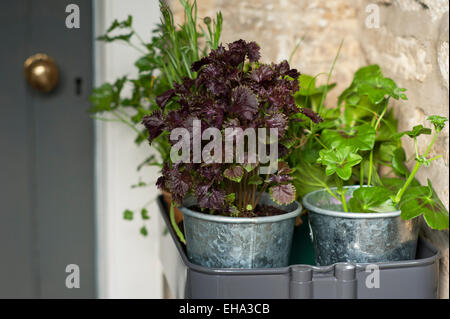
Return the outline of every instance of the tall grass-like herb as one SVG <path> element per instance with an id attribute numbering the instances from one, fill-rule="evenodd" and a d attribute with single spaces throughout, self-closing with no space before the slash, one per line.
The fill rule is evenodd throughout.
<path id="1" fill-rule="evenodd" d="M 153 30 L 151 38 L 146 38 L 139 35 L 133 27 L 133 19 L 131 15 L 122 21 L 114 20 L 105 33 L 96 39 L 108 43 L 114 42 L 127 45 L 141 54 L 134 64 L 138 71 L 137 77 L 133 78 L 126 76 L 122 77 L 111 83 L 105 83 L 94 89 L 90 97 L 91 105 L 90 111 L 92 118 L 97 120 L 118 122 L 124 124 L 136 133 L 134 142 L 139 145 L 148 139 L 149 133 L 141 126 L 142 117 L 159 112 L 166 112 L 170 110 L 170 106 L 164 109 L 159 107 L 157 97 L 162 93 L 174 87 L 174 83 L 181 83 L 186 78 L 194 79 L 198 75 L 189 68 L 194 62 L 207 55 L 211 49 L 217 49 L 222 29 L 222 13 L 217 13 L 215 19 L 205 18 L 205 22 L 199 23 L 197 16 L 197 1 L 179 0 L 184 9 L 185 22 L 177 26 L 170 8 L 161 0 L 160 7 L 161 15 L 160 24 Z M 157 166 L 162 168 L 163 163 L 170 161 L 170 145 L 167 134 L 161 134 L 152 144 L 159 156 L 151 155 L 142 160 L 141 164 L 137 167 L 138 171 L 145 166 Z M 131 96 L 124 96 L 123 91 L 127 87 L 132 89 Z M 149 183 L 140 182 L 132 187 L 147 187 Z M 204 31 L 206 25 L 208 32 Z M 127 213 L 128 219 L 131 214 Z"/>

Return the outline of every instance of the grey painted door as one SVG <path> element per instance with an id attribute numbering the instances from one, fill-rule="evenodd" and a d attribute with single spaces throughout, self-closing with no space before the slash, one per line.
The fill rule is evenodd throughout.
<path id="1" fill-rule="evenodd" d="M 95 248 L 93 124 L 86 111 L 89 106 L 88 98 L 92 83 L 92 3 L 88 0 L 3 0 L 0 6 L 0 298 L 89 298 L 95 296 Z M 55 91 L 46 94 L 36 91 L 26 83 L 23 70 L 24 60 L 35 53 L 46 53 L 54 59 L 60 70 L 60 81 Z M 67 29 L 66 24 L 66 6 L 71 3 L 78 4 L 80 11 L 80 28 Z M 78 264 L 80 272 L 80 288 L 67 289 L 66 277 L 74 273 L 65 273 L 68 264 Z"/>

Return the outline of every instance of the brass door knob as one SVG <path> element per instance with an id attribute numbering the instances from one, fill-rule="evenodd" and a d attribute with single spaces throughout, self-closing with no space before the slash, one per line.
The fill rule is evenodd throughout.
<path id="1" fill-rule="evenodd" d="M 24 70 L 25 76 L 29 84 L 34 88 L 39 91 L 47 93 L 51 91 L 55 88 L 58 83 L 59 79 L 59 73 L 58 68 L 55 62 L 46 54 L 39 53 L 34 55 L 27 58 L 24 64 Z"/>

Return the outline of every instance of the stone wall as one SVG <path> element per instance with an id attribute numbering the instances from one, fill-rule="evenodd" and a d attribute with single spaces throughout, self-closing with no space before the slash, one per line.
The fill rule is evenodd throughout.
<path id="1" fill-rule="evenodd" d="M 407 88 L 408 101 L 399 102 L 394 104 L 401 131 L 418 124 L 430 125 L 425 119 L 428 115 L 437 114 L 449 117 L 449 75 L 448 71 L 449 51 L 448 0 L 251 0 L 197 0 L 199 17 L 214 16 L 218 10 L 222 11 L 224 18 L 223 44 L 240 38 L 257 42 L 261 45 L 263 61 L 278 61 L 289 58 L 296 45 L 300 40 L 300 45 L 292 57 L 292 64 L 303 73 L 315 75 L 328 72 L 342 39 L 344 42 L 332 78 L 339 86 L 330 92 L 327 101 L 328 105 L 335 103 L 338 93 L 350 83 L 355 70 L 364 65 L 375 63 L 379 64 L 386 75 L 392 77 L 398 85 Z M 448 124 L 433 148 L 431 155 L 444 154 L 443 158 L 435 161 L 431 166 L 420 171 L 418 178 L 423 183 L 429 177 L 447 209 L 449 205 L 449 131 Z M 441 249 L 444 256 L 441 262 L 441 297 L 448 298 L 449 288 L 448 231 L 438 232 L 423 227 L 423 235 L 431 240 Z M 174 11 L 176 20 L 180 22 L 183 17 L 181 8 L 177 0 L 168 0 Z M 408 154 L 413 153 L 413 147 L 409 140 L 405 139 L 404 144 Z M 319 79 L 326 82 L 326 75 L 321 75 Z M 423 147 L 427 143 L 418 143 Z"/>
<path id="2" fill-rule="evenodd" d="M 386 75 L 391 77 L 402 87 L 407 88 L 408 101 L 399 102 L 394 106 L 401 130 L 410 129 L 413 125 L 422 124 L 429 127 L 429 122 L 425 119 L 430 115 L 436 114 L 449 117 L 449 77 L 448 72 L 449 50 L 448 1 L 431 0 L 427 1 L 403 0 L 374 2 L 380 5 L 380 28 L 365 28 L 366 11 L 361 9 L 358 15 L 360 33 L 359 38 L 363 53 L 367 63 L 378 63 Z M 430 167 L 422 167 L 418 174 L 418 179 L 425 184 L 428 177 L 448 210 L 449 204 L 449 126 L 447 125 L 431 151 L 430 156 L 442 154 L 443 158 L 434 161 Z M 429 239 L 442 250 L 444 257 L 441 261 L 440 296 L 448 299 L 449 289 L 449 231 L 440 232 L 431 230 L 427 227 L 422 227 L 424 236 Z M 410 138 L 404 138 L 403 143 L 408 155 L 414 153 L 414 147 Z M 428 137 L 419 137 L 419 152 L 423 152 L 428 144 Z M 371 2 L 366 0 L 363 6 Z"/>

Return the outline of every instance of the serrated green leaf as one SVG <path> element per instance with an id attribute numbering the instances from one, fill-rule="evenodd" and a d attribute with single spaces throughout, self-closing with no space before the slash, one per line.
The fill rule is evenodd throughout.
<path id="1" fill-rule="evenodd" d="M 431 129 L 423 127 L 423 125 L 416 125 L 418 126 L 414 126 L 412 130 L 404 132 L 407 135 L 412 138 L 415 138 L 423 134 L 428 135 L 430 135 L 432 131 L 431 130 Z"/>
<path id="2" fill-rule="evenodd" d="M 335 173 L 343 180 L 347 180 L 351 177 L 352 171 L 352 167 L 360 163 L 362 159 L 360 155 L 355 153 L 351 147 L 347 146 L 348 147 L 339 147 L 334 149 L 324 150 L 319 151 L 320 158 L 316 161 L 321 164 L 327 166 L 325 171 L 327 176 L 330 176 Z"/>
<path id="3" fill-rule="evenodd" d="M 439 230 L 448 229 L 449 227 L 449 214 L 445 207 L 433 190 L 430 191 L 430 186 L 419 186 L 415 187 L 408 187 L 399 204 L 401 211 L 401 217 L 406 220 L 414 218 L 418 216 L 423 215 L 426 222 L 431 228 Z"/>
<path id="4" fill-rule="evenodd" d="M 383 187 L 375 186 L 377 187 L 361 187 L 353 192 L 353 197 L 349 201 L 349 208 L 351 212 L 360 213 L 387 212 L 397 211 L 391 199 L 392 193 L 387 189 Z"/>
<path id="5" fill-rule="evenodd" d="M 286 184 L 276 185 L 269 188 L 269 192 L 272 200 L 279 204 L 280 205 L 286 205 L 291 203 L 295 200 L 296 196 L 296 191 L 294 186 L 290 183 Z"/>
<path id="6" fill-rule="evenodd" d="M 436 115 L 432 115 L 427 118 L 427 120 L 431 121 L 436 131 L 439 132 L 445 127 L 445 123 L 449 120 L 445 117 Z"/>
<path id="7" fill-rule="evenodd" d="M 353 103 L 357 103 L 357 97 L 367 96 L 371 103 L 378 104 L 384 101 L 387 97 L 391 97 L 395 99 L 401 98 L 405 100 L 406 96 L 403 92 L 407 90 L 397 87 L 396 83 L 391 79 L 383 76 L 381 69 L 378 65 L 370 65 L 361 68 L 355 72 L 353 80 L 350 86 L 342 92 L 338 99 L 338 106 L 344 101 L 348 101 L 349 99 L 353 99 Z"/>
<path id="8" fill-rule="evenodd" d="M 363 125 L 352 128 L 348 130 L 324 130 L 321 135 L 321 139 L 324 144 L 331 148 L 344 147 L 350 147 L 355 150 L 370 150 L 374 147 L 375 141 L 376 132 L 374 128 L 369 124 L 363 124 Z"/>

